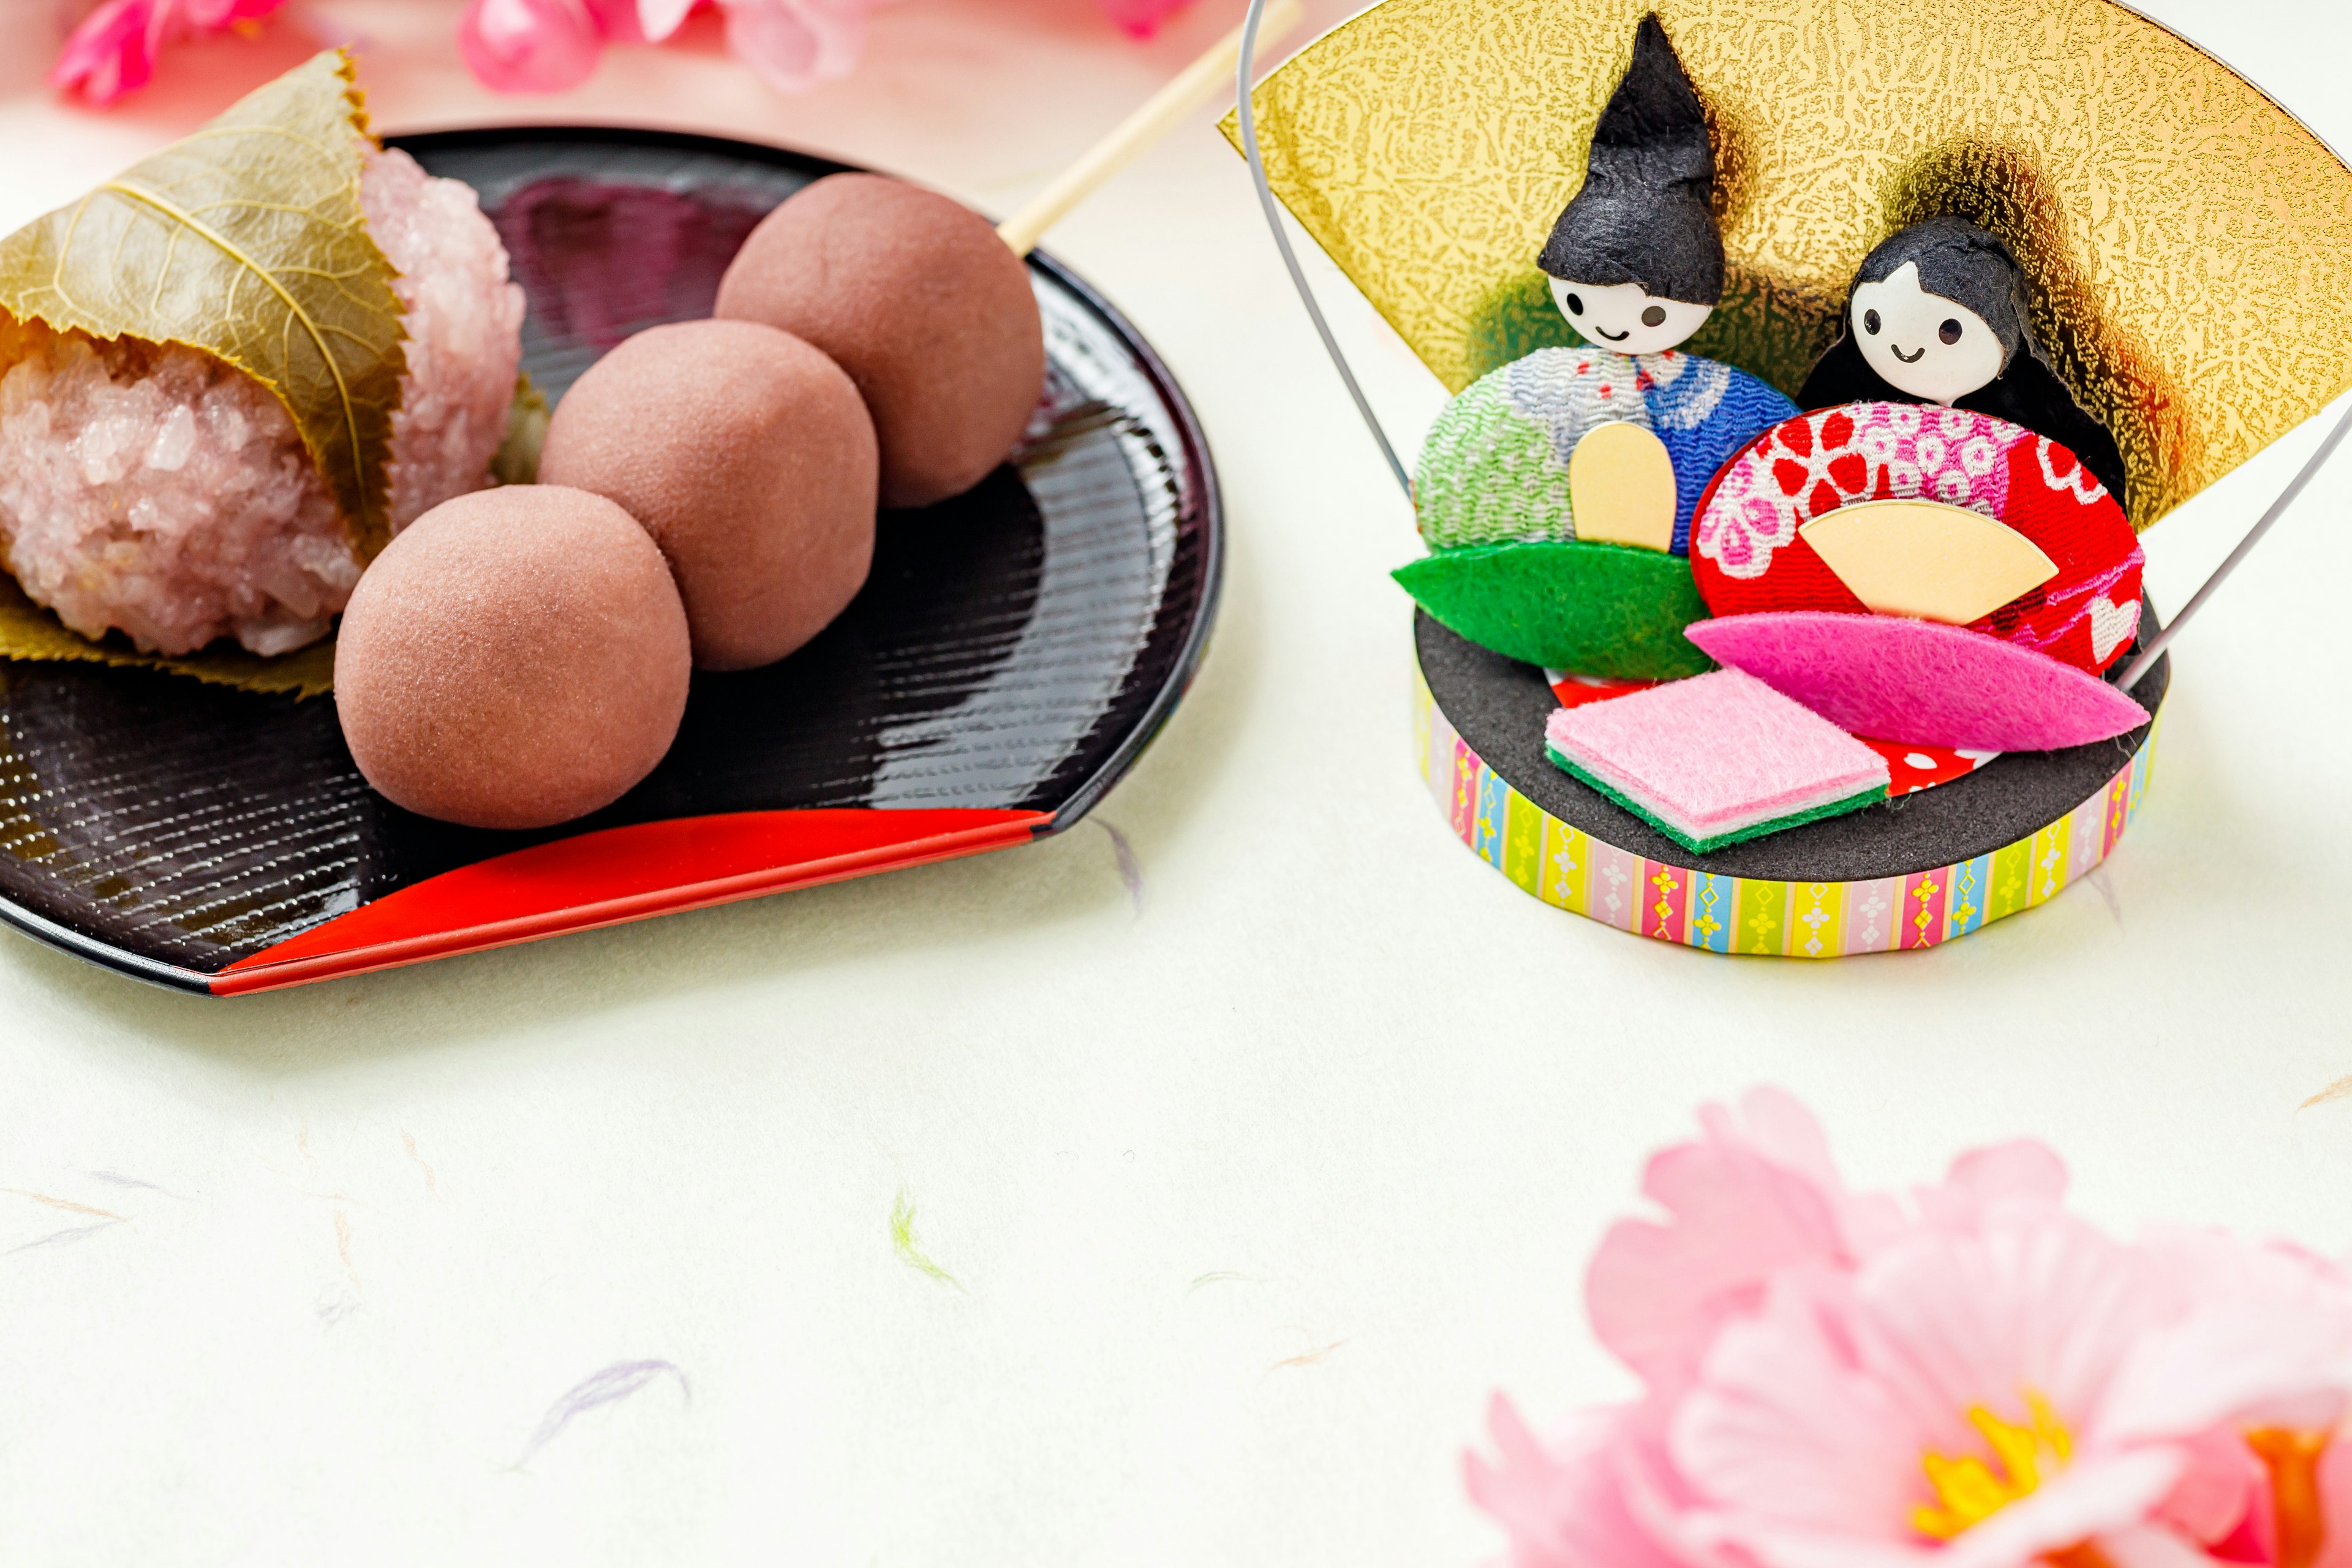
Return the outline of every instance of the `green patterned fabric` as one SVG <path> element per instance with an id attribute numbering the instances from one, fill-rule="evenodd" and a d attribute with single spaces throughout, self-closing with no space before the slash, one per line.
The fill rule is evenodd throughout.
<path id="1" fill-rule="evenodd" d="M 1567 467 L 1558 457 L 1550 430 L 1512 405 L 1508 365 L 1481 378 L 1450 402 L 1430 431 L 1415 475 L 1414 500 L 1422 534 L 1432 549 L 1528 541 L 1566 541 L 1574 537 Z"/>
<path id="2" fill-rule="evenodd" d="M 1424 446 L 1414 487 L 1418 522 L 1426 543 L 1435 551 L 1514 542 L 1565 542 L 1576 537 L 1569 482 L 1570 456 L 1587 433 L 1607 423 L 1629 423 L 1654 433 L 1666 449 L 1675 474 L 1675 552 L 1685 552 L 1695 502 L 1723 463 L 1759 435 L 1798 412 L 1786 396 L 1727 364 L 1675 351 L 1635 357 L 1581 344 L 1535 350 L 1476 380 L 1442 411 Z"/>

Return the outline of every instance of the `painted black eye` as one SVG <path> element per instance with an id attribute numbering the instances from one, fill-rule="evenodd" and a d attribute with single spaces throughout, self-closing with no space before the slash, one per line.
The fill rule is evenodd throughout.
<path id="1" fill-rule="evenodd" d="M 1663 325 L 1666 318 L 1666 313 L 1661 306 L 1651 305 L 1642 312 L 1641 321 L 1645 327 L 1654 328 Z"/>
<path id="2" fill-rule="evenodd" d="M 1567 308 L 1571 314 L 1581 315 L 1585 310 L 1580 296 L 1571 291 L 1565 296 Z"/>
<path id="3" fill-rule="evenodd" d="M 1958 342 L 1963 335 L 1962 324 L 1956 319 L 1947 319 L 1940 325 L 1938 334 L 1941 342 L 1948 345 Z"/>
<path id="4" fill-rule="evenodd" d="M 1864 311 L 1864 325 L 1865 332 L 1875 336 L 1881 330 L 1881 318 L 1874 309 Z"/>

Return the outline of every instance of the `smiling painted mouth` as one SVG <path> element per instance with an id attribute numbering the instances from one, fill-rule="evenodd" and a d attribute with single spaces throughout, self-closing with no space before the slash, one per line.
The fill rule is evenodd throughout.
<path id="1" fill-rule="evenodd" d="M 1613 334 L 1607 332 L 1605 329 L 1599 329 L 1596 323 L 1595 329 L 1598 333 L 1605 339 L 1612 342 L 1622 342 L 1631 335 L 1630 329 L 1625 331 Z"/>
<path id="2" fill-rule="evenodd" d="M 1889 343 L 1889 349 L 1898 360 L 1906 363 L 1916 363 L 1924 356 L 1925 351 L 1924 347 L 1907 355 L 1903 353 L 1899 346 Z"/>

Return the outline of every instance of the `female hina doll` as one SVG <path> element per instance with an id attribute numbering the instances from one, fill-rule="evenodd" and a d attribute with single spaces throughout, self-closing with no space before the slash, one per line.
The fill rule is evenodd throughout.
<path id="1" fill-rule="evenodd" d="M 2122 504 L 2126 472 L 2116 443 L 2105 426 L 2079 405 L 2042 353 L 2026 307 L 2026 279 L 2012 253 L 1999 238 L 1956 217 L 1940 216 L 1906 227 L 1872 250 L 1856 272 L 1843 334 L 1814 365 L 1799 395 L 1808 410 L 1854 403 L 1933 404 L 1989 415 L 2060 443 Z"/>

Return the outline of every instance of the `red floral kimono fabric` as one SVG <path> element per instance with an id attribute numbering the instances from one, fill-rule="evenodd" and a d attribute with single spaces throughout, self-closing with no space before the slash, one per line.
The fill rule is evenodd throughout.
<path id="1" fill-rule="evenodd" d="M 1964 506 L 2015 528 L 2058 567 L 2055 577 L 1971 624 L 1970 628 L 2041 652 L 2094 674 L 2105 670 L 2130 643 L 2138 618 L 2143 552 L 2119 504 L 2065 447 L 2005 421 L 1965 409 L 1874 402 L 1812 411 L 1777 425 L 1724 468 L 1699 500 L 1689 554 L 1700 593 L 1716 616 L 1787 610 L 1868 612 L 1796 531 L 1803 523 L 1840 507 L 1868 500 L 1916 499 Z"/>

